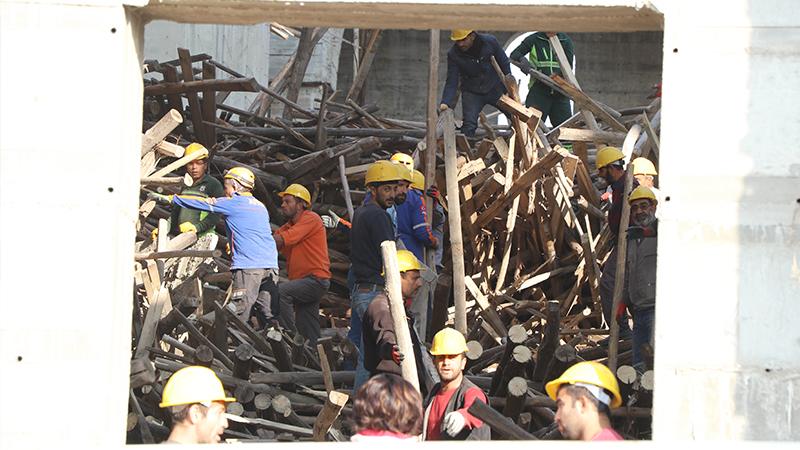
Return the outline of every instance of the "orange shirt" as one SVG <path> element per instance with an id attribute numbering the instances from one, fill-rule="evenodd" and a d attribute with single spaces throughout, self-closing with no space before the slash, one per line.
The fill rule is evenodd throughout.
<path id="1" fill-rule="evenodd" d="M 312 211 L 305 211 L 300 213 L 296 223 L 287 222 L 274 233 L 283 237 L 284 245 L 280 251 L 285 257 L 287 261 L 288 277 L 291 280 L 303 278 L 311 275 L 323 279 L 330 279 L 331 275 L 330 268 L 330 261 L 328 253 L 326 232 L 320 216 Z"/>

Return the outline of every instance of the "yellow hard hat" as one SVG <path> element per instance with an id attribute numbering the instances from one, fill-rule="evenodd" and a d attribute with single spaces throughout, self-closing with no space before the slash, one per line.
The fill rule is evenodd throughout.
<path id="1" fill-rule="evenodd" d="M 405 250 L 397 250 L 397 255 L 399 270 L 402 273 L 413 270 L 421 270 L 422 267 L 419 261 L 416 257 L 411 251 Z"/>
<path id="2" fill-rule="evenodd" d="M 303 186 L 299 184 L 290 184 L 284 191 L 277 193 L 281 198 L 285 195 L 292 195 L 305 201 L 309 206 L 311 203 L 311 197 L 309 191 Z"/>
<path id="3" fill-rule="evenodd" d="M 655 195 L 651 189 L 645 186 L 640 185 L 633 190 L 630 194 L 628 200 L 629 204 L 636 200 L 643 199 L 649 199 L 656 203 L 657 203 L 657 199 Z"/>
<path id="4" fill-rule="evenodd" d="M 624 155 L 622 151 L 615 147 L 607 147 L 602 148 L 597 152 L 595 165 L 598 170 L 611 164 L 619 160 L 624 159 Z"/>
<path id="5" fill-rule="evenodd" d="M 590 385 L 599 387 L 606 390 L 611 396 L 610 406 L 613 408 L 619 407 L 622 402 L 617 379 L 607 367 L 597 362 L 579 362 L 569 368 L 558 378 L 546 384 L 545 389 L 550 398 L 556 400 L 558 391 L 561 385 L 565 384 L 576 385 Z"/>
<path id="6" fill-rule="evenodd" d="M 162 400 L 158 407 L 163 408 L 180 405 L 218 401 L 229 402 L 235 402 L 236 398 L 226 397 L 221 381 L 211 369 L 201 366 L 189 366 L 179 370 L 170 377 L 163 390 Z"/>
<path id="7" fill-rule="evenodd" d="M 471 32 L 472 34 L 473 30 L 465 29 L 453 29 L 455 30 L 451 30 L 450 40 L 453 41 L 459 41 L 467 37 Z"/>
<path id="8" fill-rule="evenodd" d="M 413 158 L 409 155 L 401 152 L 397 152 L 391 156 L 390 160 L 394 162 L 400 163 L 406 166 L 410 170 L 414 170 L 414 162 Z"/>
<path id="9" fill-rule="evenodd" d="M 385 182 L 398 181 L 403 179 L 399 170 L 400 166 L 389 161 L 381 160 L 382 161 L 377 161 L 368 167 L 365 178 L 365 183 L 367 184 Z"/>
<path id="10" fill-rule="evenodd" d="M 393 160 L 393 164 L 396 165 L 401 180 L 406 181 L 413 184 L 413 174 L 412 169 L 410 169 L 404 164 Z"/>
<path id="11" fill-rule="evenodd" d="M 658 175 L 658 174 L 654 165 L 651 161 L 646 158 L 642 157 L 637 157 L 631 162 L 633 169 L 633 175 Z"/>
<path id="12" fill-rule="evenodd" d="M 196 159 L 208 159 L 208 150 L 201 144 L 195 142 L 188 145 L 185 149 L 184 156 L 189 156 L 195 153 L 205 151 L 205 155 Z"/>
<path id="13" fill-rule="evenodd" d="M 442 355 L 456 355 L 464 353 L 468 351 L 468 349 L 465 338 L 460 332 L 452 328 L 444 328 L 438 332 L 434 336 L 430 353 L 435 356 Z"/>
<path id="14" fill-rule="evenodd" d="M 423 191 L 425 190 L 425 178 L 422 172 L 418 170 L 413 170 L 413 180 L 411 186 L 413 188 Z"/>
<path id="15" fill-rule="evenodd" d="M 237 181 L 249 189 L 253 189 L 255 184 L 255 177 L 253 173 L 250 169 L 243 167 L 234 167 L 228 170 L 224 176 L 224 179 L 232 179 Z"/>

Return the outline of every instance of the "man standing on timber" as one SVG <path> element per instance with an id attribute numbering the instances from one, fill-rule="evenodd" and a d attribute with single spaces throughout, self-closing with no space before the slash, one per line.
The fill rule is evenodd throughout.
<path id="1" fill-rule="evenodd" d="M 326 233 L 320 216 L 310 210 L 311 198 L 309 191 L 300 184 L 292 184 L 278 194 L 281 198 L 281 212 L 288 221 L 273 234 L 278 249 L 286 258 L 289 281 L 279 284 L 281 305 L 280 320 L 283 326 L 300 334 L 315 346 L 320 334 L 319 311 L 320 301 L 329 288 L 331 275 Z"/>
<path id="2" fill-rule="evenodd" d="M 653 349 L 653 336 L 655 321 L 656 280 L 657 258 L 657 225 L 656 210 L 658 202 L 652 190 L 644 186 L 639 186 L 631 192 L 628 200 L 630 205 L 631 225 L 627 234 L 627 247 L 625 287 L 625 303 L 633 318 L 633 337 L 632 358 L 633 367 L 641 374 L 648 369 L 648 364 L 645 360 L 646 347 Z"/>
<path id="3" fill-rule="evenodd" d="M 606 366 L 595 362 L 580 362 L 567 369 L 559 378 L 546 384 L 545 388 L 548 395 L 557 402 L 557 412 L 555 418 L 559 431 L 563 437 L 573 440 L 594 441 L 611 441 L 624 439 L 610 426 L 610 408 L 618 408 L 622 402 L 616 378 Z"/>
<path id="4" fill-rule="evenodd" d="M 447 54 L 447 74 L 440 110 L 453 109 L 457 101 L 457 91 L 460 85 L 462 100 L 462 123 L 461 131 L 465 136 L 473 137 L 477 128 L 478 116 L 485 105 L 496 105 L 501 96 L 506 92 L 505 84 L 497 74 L 490 59 L 494 56 L 503 74 L 506 75 L 510 73 L 509 59 L 495 37 L 489 34 L 481 34 L 471 30 L 459 29 L 451 31 L 450 39 L 455 42 Z"/>
<path id="5" fill-rule="evenodd" d="M 488 403 L 487 397 L 484 392 L 464 377 L 467 346 L 464 336 L 453 328 L 444 328 L 435 335 L 430 353 L 434 358 L 434 363 L 441 381 L 435 385 L 425 401 L 426 408 L 423 423 L 423 435 L 425 440 L 491 440 L 490 428 L 480 420 L 469 413 L 468 409 L 476 399 Z"/>
<path id="6" fill-rule="evenodd" d="M 382 241 L 395 241 L 395 231 L 390 218 L 385 210 L 393 205 L 396 187 L 401 177 L 398 165 L 388 161 L 377 161 L 368 168 L 365 179 L 366 186 L 371 197 L 369 202 L 355 210 L 350 235 L 350 245 L 351 271 L 354 283 L 351 293 L 351 328 L 361 328 L 363 316 L 373 299 L 384 290 L 383 265 L 381 246 Z M 365 382 L 370 374 L 364 369 L 364 346 L 359 335 L 354 343 L 359 349 L 359 358 L 356 372 L 355 389 Z"/>
<path id="7" fill-rule="evenodd" d="M 171 376 L 164 387 L 159 407 L 167 409 L 172 423 L 170 434 L 165 443 L 186 444 L 219 443 L 224 430 L 229 426 L 225 415 L 226 403 L 237 400 L 226 396 L 221 382 L 213 371 L 208 368 L 200 366 L 188 366 L 177 371 Z"/>
<path id="8" fill-rule="evenodd" d="M 362 330 L 364 353 L 364 366 L 371 376 L 381 373 L 390 373 L 402 375 L 400 364 L 405 356 L 400 351 L 398 346 L 388 298 L 386 292 L 381 290 L 375 297 L 367 309 L 363 317 Z M 405 310 L 408 311 L 415 294 L 421 285 L 420 270 L 423 266 L 409 250 L 398 250 L 397 255 L 398 265 L 401 276 L 400 281 Z M 409 333 L 411 334 L 418 371 L 423 367 L 420 350 L 420 344 L 409 322 Z M 420 375 L 420 386 L 424 384 Z"/>
<path id="9" fill-rule="evenodd" d="M 510 59 L 521 63 L 520 69 L 528 75 L 535 70 L 549 77 L 553 75 L 563 76 L 562 68 L 551 44 L 549 37 L 557 36 L 569 63 L 573 65 L 574 49 L 573 44 L 569 36 L 564 33 L 546 32 L 536 32 L 526 37 L 523 41 L 510 55 Z M 529 91 L 525 101 L 525 105 L 541 111 L 543 123 L 549 116 L 552 127 L 556 127 L 571 117 L 572 113 L 569 99 L 531 76 L 529 84 Z"/>
<path id="10" fill-rule="evenodd" d="M 625 185 L 625 169 L 624 154 L 616 147 L 604 147 L 597 152 L 596 165 L 599 177 L 605 180 L 612 190 L 611 205 L 608 215 L 608 223 L 612 236 L 613 248 L 603 268 L 600 283 L 600 293 L 603 312 L 606 323 L 610 326 L 617 311 L 612 311 L 613 305 L 613 296 L 616 273 L 617 250 L 616 241 L 619 231 Z M 620 338 L 624 339 L 630 337 L 630 329 L 626 315 L 622 314 L 618 321 Z"/>
<path id="11" fill-rule="evenodd" d="M 220 214 L 224 217 L 232 256 L 231 266 L 233 290 L 229 306 L 242 321 L 249 322 L 250 316 L 255 316 L 259 329 L 274 324 L 277 320 L 280 306 L 277 285 L 277 250 L 270 228 L 269 215 L 265 206 L 251 195 L 255 184 L 255 177 L 252 171 L 244 167 L 234 167 L 224 174 L 224 192 L 226 197 L 210 198 L 152 195 L 150 197 L 170 202 L 176 206 Z"/>

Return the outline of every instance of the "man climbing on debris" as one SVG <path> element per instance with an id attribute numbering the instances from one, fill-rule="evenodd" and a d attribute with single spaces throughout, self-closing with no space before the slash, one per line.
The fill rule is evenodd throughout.
<path id="1" fill-rule="evenodd" d="M 627 237 L 625 292 L 625 303 L 633 318 L 633 337 L 632 358 L 633 367 L 640 373 L 644 373 L 648 368 L 652 368 L 652 356 L 655 313 L 657 242 L 657 225 L 656 210 L 658 202 L 656 196 L 649 187 L 639 186 L 631 192 L 628 200 L 630 204 L 631 226 L 628 230 Z"/>
<path id="2" fill-rule="evenodd" d="M 549 37 L 557 36 L 568 61 L 573 65 L 574 49 L 571 38 L 563 32 L 536 32 L 526 37 L 511 53 L 510 59 L 520 63 L 520 68 L 526 75 L 530 75 L 531 71 L 535 70 L 549 77 L 553 75 L 564 76 L 558 59 L 553 49 Z M 531 76 L 529 84 L 529 90 L 525 101 L 525 105 L 541 111 L 543 123 L 549 116 L 552 127 L 556 127 L 571 117 L 572 113 L 570 100 L 562 94 L 554 90 Z"/>
<path id="3" fill-rule="evenodd" d="M 510 63 L 505 51 L 494 36 L 465 29 L 456 29 L 451 31 L 450 40 L 455 42 L 447 54 L 447 73 L 444 90 L 440 106 L 440 111 L 455 107 L 457 100 L 457 92 L 460 85 L 462 101 L 462 123 L 461 131 L 465 136 L 474 137 L 477 126 L 478 116 L 485 105 L 496 105 L 501 96 L 506 92 L 505 84 L 497 74 L 490 59 L 494 56 L 503 74 L 507 76 L 510 72 Z"/>
<path id="4" fill-rule="evenodd" d="M 320 301 L 329 288 L 331 275 L 326 233 L 320 216 L 310 210 L 311 198 L 309 191 L 303 186 L 298 184 L 292 184 L 278 194 L 281 198 L 281 212 L 287 220 L 274 234 L 277 249 L 286 257 L 289 281 L 279 284 L 281 305 L 280 312 L 280 321 L 283 326 L 298 333 L 315 345 L 320 335 L 319 310 Z"/>
<path id="5" fill-rule="evenodd" d="M 165 385 L 159 407 L 167 409 L 172 425 L 169 436 L 165 443 L 184 444 L 193 444 L 216 443 L 220 442 L 222 434 L 228 426 L 226 415 L 226 403 L 236 401 L 236 399 L 225 395 L 222 383 L 213 371 L 203 366 L 189 366 L 176 371 L 169 379 Z"/>
<path id="6" fill-rule="evenodd" d="M 622 402 L 616 378 L 606 366 L 595 362 L 580 362 L 567 369 L 559 378 L 546 384 L 546 393 L 558 404 L 555 420 L 561 435 L 572 440 L 595 441 L 624 440 L 610 425 L 610 408 L 618 408 Z"/>
<path id="7" fill-rule="evenodd" d="M 402 177 L 398 165 L 388 161 L 378 161 L 369 166 L 365 178 L 365 183 L 371 197 L 370 202 L 355 210 L 350 235 L 350 244 L 351 272 L 353 280 L 353 287 L 351 293 L 351 333 L 360 333 L 362 326 L 362 319 L 372 300 L 384 290 L 383 263 L 380 246 L 382 241 L 395 241 L 395 231 L 386 210 L 394 204 L 394 198 L 397 184 Z M 353 336 L 349 335 L 359 349 L 359 357 L 356 372 L 355 389 L 365 382 L 369 375 L 364 366 L 364 350 L 361 334 Z"/>
<path id="8" fill-rule="evenodd" d="M 175 196 L 151 195 L 155 199 L 170 202 L 176 206 L 220 214 L 224 217 L 232 256 L 231 266 L 233 289 L 229 307 L 242 320 L 248 323 L 251 316 L 255 316 L 258 329 L 276 324 L 280 306 L 277 285 L 277 250 L 270 228 L 269 215 L 265 206 L 251 195 L 255 184 L 255 177 L 252 171 L 244 167 L 234 167 L 224 174 L 224 192 L 227 197 L 205 198 Z"/>
<path id="9" fill-rule="evenodd" d="M 427 397 L 423 423 L 423 435 L 425 440 L 491 440 L 490 428 L 480 420 L 469 413 L 468 409 L 476 399 L 488 403 L 485 393 L 466 378 L 463 372 L 467 362 L 466 353 L 468 349 L 464 335 L 452 328 L 444 328 L 435 335 L 430 352 L 441 381 L 435 385 Z"/>
<path id="10" fill-rule="evenodd" d="M 364 366 L 371 376 L 381 373 L 390 373 L 402 375 L 400 364 L 405 356 L 399 350 L 387 294 L 382 289 L 374 298 L 367 308 L 362 320 L 362 331 L 364 355 Z M 415 294 L 421 285 L 420 270 L 423 266 L 409 250 L 398 250 L 397 255 L 398 265 L 400 273 L 401 291 L 407 313 Z M 418 371 L 423 368 L 420 350 L 420 343 L 414 331 L 411 323 L 409 323 L 409 331 L 415 351 Z M 422 375 L 420 375 L 420 385 L 424 385 Z"/>
<path id="11" fill-rule="evenodd" d="M 600 293 L 603 313 L 606 323 L 610 325 L 617 312 L 612 310 L 613 306 L 613 296 L 616 273 L 617 248 L 616 241 L 619 231 L 625 185 L 625 164 L 623 152 L 616 147 L 604 147 L 597 152 L 596 165 L 598 176 L 604 180 L 611 189 L 611 204 L 608 215 L 608 223 L 612 236 L 612 249 L 603 268 L 600 283 Z M 630 330 L 626 314 L 621 314 L 618 319 L 620 339 L 630 338 Z"/>

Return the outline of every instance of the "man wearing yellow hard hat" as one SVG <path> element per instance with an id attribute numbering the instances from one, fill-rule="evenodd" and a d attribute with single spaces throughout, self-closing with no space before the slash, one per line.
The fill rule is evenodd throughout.
<path id="1" fill-rule="evenodd" d="M 596 441 L 623 440 L 621 436 L 610 426 L 610 409 L 621 406 L 622 400 L 616 378 L 606 366 L 595 362 L 580 362 L 570 367 L 558 378 L 546 384 L 545 389 L 547 393 L 558 404 L 555 420 L 559 430 L 563 437 L 573 440 Z"/>
<path id="2" fill-rule="evenodd" d="M 229 426 L 225 415 L 227 402 L 235 402 L 235 398 L 226 396 L 221 382 L 213 371 L 208 368 L 200 366 L 189 366 L 179 370 L 170 377 L 165 386 L 162 395 L 162 400 L 158 407 L 167 409 L 172 424 L 171 431 L 166 443 L 188 444 L 219 443 L 224 430 Z"/>
<path id="3" fill-rule="evenodd" d="M 311 197 L 309 191 L 301 184 L 292 184 L 278 194 L 281 198 L 281 212 L 288 221 L 274 232 L 277 248 L 286 258 L 289 281 L 280 283 L 279 287 L 281 303 L 280 322 L 287 328 L 298 333 L 310 341 L 313 347 L 320 336 L 319 307 L 320 301 L 329 288 L 331 275 L 326 233 L 320 216 L 311 210 Z"/>
<path id="4" fill-rule="evenodd" d="M 255 174 L 247 167 L 233 167 L 225 173 L 223 182 L 225 197 L 200 198 L 192 197 L 154 195 L 153 198 L 168 202 L 181 207 L 220 214 L 224 217 L 232 256 L 231 268 L 233 289 L 230 301 L 227 305 L 242 321 L 249 322 L 251 317 L 256 319 L 255 327 L 261 329 L 276 323 L 280 306 L 277 284 L 278 278 L 277 248 L 271 231 L 269 214 L 265 206 L 251 194 L 255 184 Z"/>
<path id="5" fill-rule="evenodd" d="M 627 232 L 626 267 L 624 301 L 633 318 L 632 366 L 640 373 L 652 368 L 651 361 L 655 320 L 657 249 L 657 225 L 656 210 L 658 202 L 656 196 L 649 187 L 640 186 L 632 191 L 628 199 L 630 205 L 631 225 Z"/>
<path id="6" fill-rule="evenodd" d="M 434 363 L 441 381 L 434 386 L 426 399 L 423 426 L 423 440 L 490 440 L 491 434 L 488 426 L 468 412 L 469 407 L 477 400 L 487 403 L 487 398 L 484 392 L 465 377 L 463 373 L 467 362 L 466 353 L 468 349 L 464 335 L 452 328 L 443 328 L 434 337 L 430 352 L 434 359 Z"/>
<path id="7" fill-rule="evenodd" d="M 494 36 L 480 33 L 467 29 L 451 30 L 450 40 L 455 42 L 447 54 L 447 74 L 440 106 L 440 110 L 453 109 L 456 104 L 459 86 L 461 91 L 463 123 L 461 129 L 462 134 L 470 137 L 474 136 L 477 125 L 478 116 L 485 105 L 496 105 L 499 99 L 506 91 L 504 83 L 498 76 L 491 62 L 492 55 L 495 59 L 504 75 L 511 72 L 509 60 L 502 47 Z"/>
<path id="8" fill-rule="evenodd" d="M 660 190 L 655 185 L 655 177 L 658 173 L 653 162 L 646 158 L 642 157 L 637 157 L 630 163 L 633 170 L 633 176 L 641 186 L 647 187 L 653 192 L 660 206 L 662 203 L 663 198 Z M 659 208 L 657 208 L 655 217 L 660 218 Z"/>

